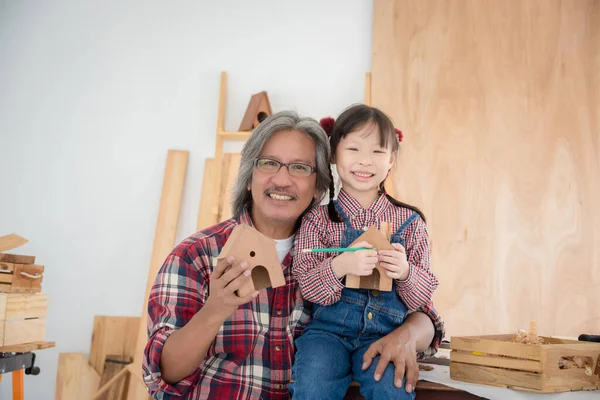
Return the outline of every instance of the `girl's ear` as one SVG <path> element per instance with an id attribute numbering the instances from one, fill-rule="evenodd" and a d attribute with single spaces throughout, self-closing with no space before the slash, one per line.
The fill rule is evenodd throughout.
<path id="1" fill-rule="evenodd" d="M 393 166 L 396 161 L 397 157 L 397 153 L 392 152 L 392 155 L 391 153 L 390 158 L 388 172 L 389 174 L 389 170 L 390 172 Z"/>

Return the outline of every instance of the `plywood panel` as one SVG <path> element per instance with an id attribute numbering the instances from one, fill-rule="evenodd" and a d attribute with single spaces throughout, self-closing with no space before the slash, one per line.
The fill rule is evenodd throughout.
<path id="1" fill-rule="evenodd" d="M 423 208 L 429 220 L 429 230 L 435 244 L 432 255 L 433 269 L 442 282 L 433 300 L 447 323 L 448 334 L 474 334 L 503 333 L 526 327 L 531 319 L 537 319 L 540 334 L 574 336 L 584 332 L 600 332 L 598 297 L 600 286 L 600 2 L 591 0 L 486 0 L 467 2 L 460 0 L 374 0 L 372 103 L 390 114 L 405 134 L 394 184 L 399 198 Z"/>

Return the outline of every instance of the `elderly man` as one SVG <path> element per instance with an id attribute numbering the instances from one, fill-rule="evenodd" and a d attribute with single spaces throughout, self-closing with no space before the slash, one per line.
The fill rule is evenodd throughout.
<path id="1" fill-rule="evenodd" d="M 149 339 L 145 350 L 144 379 L 151 395 L 157 399 L 185 398 L 190 399 L 288 399 L 295 338 L 308 322 L 310 312 L 301 298 L 298 286 L 291 273 L 291 248 L 294 236 L 304 212 L 321 201 L 330 183 L 328 138 L 316 120 L 302 117 L 292 112 L 280 112 L 266 119 L 254 132 L 242 151 L 242 157 L 233 197 L 234 218 L 205 229 L 187 238 L 172 251 L 161 268 L 149 297 Z M 416 352 L 435 351 L 442 335 L 439 318 L 432 307 L 428 314 L 414 313 L 395 331 L 374 344 L 365 355 L 365 363 L 377 362 L 380 374 L 392 361 L 396 367 L 396 376 L 401 378 L 406 373 L 407 385 L 415 385 L 418 375 Z M 251 278 L 248 265 L 229 257 L 226 263 L 217 267 L 213 259 L 218 256 L 232 231 L 239 224 L 248 224 L 275 240 L 286 284 L 277 288 L 267 288 L 238 298 L 235 291 Z"/>

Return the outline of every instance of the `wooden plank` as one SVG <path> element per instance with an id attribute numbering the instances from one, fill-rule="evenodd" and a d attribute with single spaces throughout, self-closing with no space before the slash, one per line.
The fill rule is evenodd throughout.
<path id="1" fill-rule="evenodd" d="M 205 160 L 205 165 L 203 181 L 201 195 L 201 199 L 197 225 L 197 230 L 203 229 L 217 223 L 219 192 L 214 190 L 213 185 L 214 180 L 213 175 L 218 172 L 215 169 L 215 160 L 211 158 Z"/>
<path id="2" fill-rule="evenodd" d="M 143 359 L 143 354 L 147 341 L 147 333 L 146 320 L 148 300 L 148 296 L 157 274 L 165 259 L 174 247 L 185 180 L 188 157 L 188 151 L 169 150 L 164 178 L 155 234 L 153 249 L 142 311 L 142 319 L 139 324 L 134 363 L 137 377 L 142 375 L 141 366 Z M 148 399 L 147 389 L 141 384 L 136 384 L 137 380 L 133 380 L 129 387 L 127 398 L 131 400 L 136 399 Z"/>
<path id="3" fill-rule="evenodd" d="M 526 360 L 522 360 L 497 356 L 491 355 L 475 355 L 471 353 L 467 353 L 458 351 L 453 351 L 450 356 L 451 361 L 456 362 L 494 367 L 504 368 L 534 372 L 542 372 L 542 365 L 540 361 Z"/>
<path id="4" fill-rule="evenodd" d="M 99 386 L 100 389 L 122 370 L 126 368 L 133 360 L 131 357 L 119 355 L 108 355 L 105 360 L 104 369 Z M 101 400 L 125 400 L 127 393 L 127 389 L 130 379 L 129 374 L 120 374 L 121 378 L 117 380 L 109 387 L 107 391 L 97 398 Z"/>
<path id="5" fill-rule="evenodd" d="M 141 321 L 140 317 L 114 316 L 95 316 L 91 344 L 89 360 L 91 364 L 101 377 L 104 371 L 105 360 L 108 355 L 117 355 L 134 359 L 135 354 L 136 344 L 139 326 Z"/>
<path id="6" fill-rule="evenodd" d="M 0 236 L 0 252 L 2 252 L 16 248 L 28 243 L 27 239 L 16 234 L 7 234 L 9 235 Z"/>
<path id="7" fill-rule="evenodd" d="M 35 256 L 19 255 L 14 254 L 0 253 L 0 262 L 14 263 L 25 264 L 34 264 L 36 259 Z"/>
<path id="8" fill-rule="evenodd" d="M 484 339 L 476 337 L 451 337 L 451 346 L 452 350 L 460 350 L 468 352 L 477 352 L 487 354 L 501 355 L 532 360 L 541 360 L 541 350 L 539 345 L 527 345 L 497 340 Z"/>
<path id="9" fill-rule="evenodd" d="M 127 368 L 125 368 L 120 371 L 115 375 L 107 382 L 99 387 L 98 391 L 96 392 L 92 398 L 92 400 L 96 400 L 100 398 L 108 391 L 109 391 L 112 386 L 117 383 L 125 376 L 129 376 L 130 379 L 133 374 L 131 363 Z"/>
<path id="10" fill-rule="evenodd" d="M 214 224 L 219 220 L 220 205 L 220 193 L 215 193 L 215 189 L 221 187 L 221 172 L 217 170 L 223 164 L 223 143 L 226 137 L 222 134 L 225 132 L 225 104 L 227 97 L 227 73 L 223 71 L 221 74 L 221 80 L 219 88 L 219 107 L 217 111 L 217 131 L 215 147 L 215 156 L 214 158 L 212 172 L 208 174 L 205 172 L 204 177 L 205 181 L 202 185 L 202 190 L 198 215 L 198 221 L 196 226 L 196 230 L 200 230 Z M 213 210 L 213 215 L 211 219 L 205 216 L 208 211 L 202 209 L 204 200 L 207 193 L 210 193 L 211 210 Z M 208 192 L 204 190 L 208 186 Z M 210 181 L 206 180 L 210 177 Z"/>
<path id="11" fill-rule="evenodd" d="M 451 362 L 450 367 L 450 375 L 451 379 L 468 382 L 482 384 L 489 384 L 510 387 L 521 387 L 533 389 L 541 391 L 542 387 L 541 375 L 530 372 L 518 371 L 482 366 Z"/>
<path id="12" fill-rule="evenodd" d="M 364 104 L 370 106 L 371 106 L 372 98 L 372 86 L 371 84 L 372 80 L 372 76 L 370 72 L 365 73 L 365 78 L 364 99 Z"/>
<path id="13" fill-rule="evenodd" d="M 225 179 L 223 178 L 220 192 L 219 201 L 220 211 L 218 220 L 221 221 L 231 218 L 233 214 L 232 209 L 232 191 L 233 185 L 237 177 L 241 160 L 241 154 L 237 153 L 226 153 L 224 156 L 222 170 L 222 175 Z"/>
<path id="14" fill-rule="evenodd" d="M 37 342 L 25 343 L 23 344 L 7 346 L 0 347 L 0 353 L 11 353 L 9 352 L 22 353 L 29 352 L 37 350 L 45 349 L 55 347 L 56 343 L 54 342 L 39 341 Z"/>
<path id="15" fill-rule="evenodd" d="M 59 354 L 55 400 L 74 400 L 91 399 L 96 391 L 100 382 L 100 376 L 89 363 L 82 353 L 61 353 Z"/>

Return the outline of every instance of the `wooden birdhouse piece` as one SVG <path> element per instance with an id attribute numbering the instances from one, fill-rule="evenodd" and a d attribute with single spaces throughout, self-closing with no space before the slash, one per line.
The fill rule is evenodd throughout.
<path id="1" fill-rule="evenodd" d="M 372 274 L 368 276 L 359 276 L 347 274 L 346 278 L 346 287 L 360 289 L 374 289 L 382 291 L 392 291 L 392 279 L 385 274 L 386 270 L 379 265 L 378 261 Z M 390 234 L 389 227 L 389 223 L 382 221 L 380 230 L 374 226 L 370 228 L 355 240 L 350 246 L 351 247 L 358 242 L 365 241 L 371 244 L 375 250 L 395 250 L 389 241 Z"/>
<path id="2" fill-rule="evenodd" d="M 254 129 L 265 119 L 272 114 L 271 106 L 266 91 L 262 91 L 251 96 L 251 98 L 239 129 L 241 131 L 250 131 Z"/>
<path id="3" fill-rule="evenodd" d="M 238 290 L 238 296 L 243 297 L 256 290 L 260 290 L 269 287 L 277 288 L 286 284 L 285 280 L 276 249 L 276 242 L 248 225 L 241 224 L 235 227 L 225 245 L 217 258 L 217 263 L 223 262 L 228 256 L 233 256 L 237 262 L 244 261 L 248 263 L 251 270 L 251 280 L 248 280 L 248 284 Z"/>

